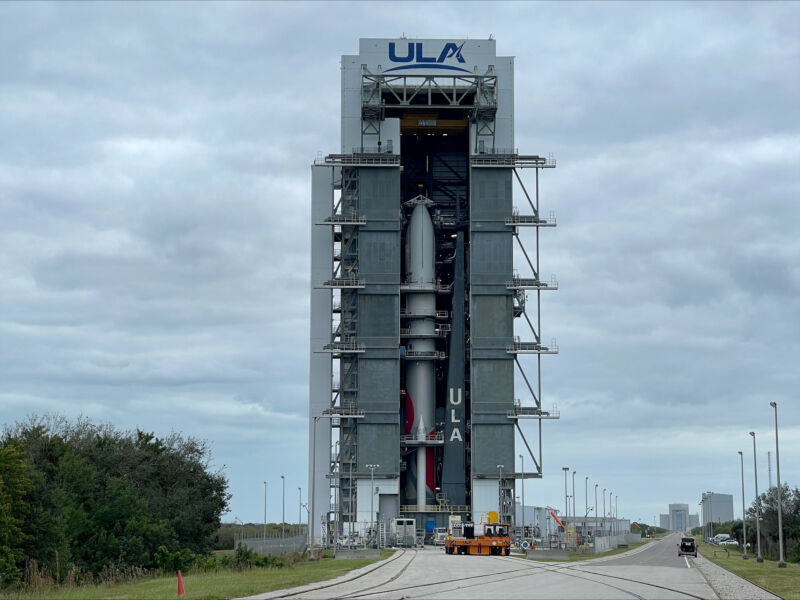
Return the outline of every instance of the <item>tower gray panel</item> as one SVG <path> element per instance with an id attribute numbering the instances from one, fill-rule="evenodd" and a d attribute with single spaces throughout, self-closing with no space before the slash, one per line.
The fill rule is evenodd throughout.
<path id="1" fill-rule="evenodd" d="M 369 479 L 370 470 L 364 465 L 369 464 L 377 464 L 381 466 L 375 470 L 375 474 L 397 474 L 395 466 L 399 464 L 399 446 L 396 442 L 398 434 L 398 425 L 382 423 L 360 423 L 359 428 L 359 442 L 360 450 L 357 471 Z"/>
<path id="2" fill-rule="evenodd" d="M 400 253 L 399 240 L 399 231 L 373 231 L 362 229 L 359 238 L 359 274 L 370 284 L 388 283 L 399 284 Z"/>
<path id="3" fill-rule="evenodd" d="M 500 475 L 497 465 L 501 464 L 505 467 L 504 472 L 506 476 L 514 471 L 514 449 L 513 440 L 514 433 L 513 426 L 509 424 L 482 424 L 477 427 L 473 424 L 472 447 L 473 456 L 472 467 L 473 477 L 481 477 L 496 478 Z"/>
<path id="4" fill-rule="evenodd" d="M 322 166 L 313 166 L 312 171 L 310 328 L 309 421 L 309 450 L 310 464 L 308 489 L 309 493 L 309 511 L 313 507 L 311 518 L 311 532 L 315 539 L 319 539 L 321 518 L 330 510 L 330 487 L 326 476 L 328 472 L 331 441 L 330 420 L 317 418 L 330 406 L 332 373 L 330 356 L 322 352 L 324 345 L 330 342 L 332 290 L 319 288 L 330 277 L 333 248 L 331 227 L 315 225 L 331 215 L 333 204 L 333 187 L 334 169 Z"/>
<path id="5" fill-rule="evenodd" d="M 500 478 L 502 464 L 506 474 L 515 472 L 514 430 L 513 422 L 508 419 L 507 412 L 513 409 L 513 357 L 505 352 L 505 347 L 513 342 L 513 305 L 511 293 L 503 285 L 512 276 L 513 267 L 512 230 L 496 231 L 497 227 L 480 227 L 484 221 L 495 223 L 511 213 L 511 169 L 472 169 L 471 173 L 470 217 L 471 233 L 470 256 L 471 392 L 471 464 L 473 477 Z M 505 497 L 514 495 L 513 480 L 503 480 L 497 506 L 502 517 L 507 514 Z"/>
<path id="6" fill-rule="evenodd" d="M 399 445 L 400 423 L 399 315 L 400 303 L 399 287 L 401 264 L 399 211 L 400 201 L 400 168 L 363 168 L 359 170 L 359 213 L 368 223 L 360 228 L 358 249 L 359 277 L 365 281 L 365 288 L 359 291 L 358 306 L 358 341 L 366 347 L 359 360 L 358 373 L 358 408 L 365 411 L 365 416 L 358 424 L 357 471 L 361 479 L 371 477 L 367 464 L 380 465 L 375 471 L 376 475 L 395 477 L 399 475 L 400 449 Z"/>
<path id="7" fill-rule="evenodd" d="M 399 403 L 400 377 L 396 359 L 364 358 L 360 360 L 359 373 L 359 406 L 367 412 L 363 421 L 365 423 L 378 419 L 382 422 L 390 422 L 399 425 L 399 414 L 398 407 Z"/>
<path id="8" fill-rule="evenodd" d="M 399 324 L 397 316 L 399 309 L 399 297 L 396 291 L 393 295 L 383 294 L 359 294 L 358 302 L 359 308 L 359 324 L 358 329 L 359 341 L 369 348 L 383 347 L 397 349 L 399 334 Z M 370 352 L 369 357 L 373 356 Z"/>

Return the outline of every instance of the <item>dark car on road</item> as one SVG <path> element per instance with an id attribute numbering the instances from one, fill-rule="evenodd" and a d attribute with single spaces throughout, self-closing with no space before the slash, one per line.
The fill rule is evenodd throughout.
<path id="1" fill-rule="evenodd" d="M 696 559 L 697 555 L 697 547 L 694 538 L 690 537 L 681 537 L 681 543 L 677 544 L 679 549 L 678 552 L 678 556 L 693 555 Z"/>

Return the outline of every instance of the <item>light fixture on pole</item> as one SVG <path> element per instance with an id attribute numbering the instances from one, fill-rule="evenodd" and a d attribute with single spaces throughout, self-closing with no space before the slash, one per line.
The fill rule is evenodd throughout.
<path id="1" fill-rule="evenodd" d="M 755 487 L 756 520 L 757 538 L 757 555 L 756 559 L 759 563 L 763 562 L 763 558 L 761 554 L 760 533 L 760 500 L 758 492 L 757 474 L 756 445 L 755 432 L 749 432 L 753 439 L 754 467 Z"/>
<path id="2" fill-rule="evenodd" d="M 370 520 L 370 526 L 372 529 L 374 536 L 374 522 L 373 518 L 374 512 L 374 498 L 375 494 L 374 481 L 374 470 L 381 466 L 378 464 L 366 464 L 365 466 L 370 469 L 371 473 L 371 497 Z"/>
<path id="3" fill-rule="evenodd" d="M 778 445 L 778 428 L 777 403 L 773 401 L 769 405 L 774 408 L 775 422 L 775 433 L 776 455 L 777 481 L 778 524 L 779 544 L 779 557 L 778 568 L 786 568 L 786 564 L 784 558 L 782 520 L 782 485 L 780 475 L 779 446 Z"/>
<path id="4" fill-rule="evenodd" d="M 525 482 L 524 461 L 524 457 L 522 453 L 519 456 L 521 460 L 521 475 L 522 497 L 522 512 L 521 516 L 522 522 L 522 536 L 524 542 L 525 540 L 525 533 L 526 529 L 525 518 Z"/>
<path id="5" fill-rule="evenodd" d="M 285 537 L 285 476 L 281 474 L 282 484 L 282 537 Z"/>
<path id="6" fill-rule="evenodd" d="M 747 551 L 746 523 L 745 502 L 744 479 L 743 464 L 743 451 L 737 451 L 740 457 L 741 467 L 742 498 L 743 532 L 743 553 L 742 557 L 744 560 L 748 560 Z"/>

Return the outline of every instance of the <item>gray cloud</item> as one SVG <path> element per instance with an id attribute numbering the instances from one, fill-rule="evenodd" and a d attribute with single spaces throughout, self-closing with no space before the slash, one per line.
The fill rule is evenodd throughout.
<path id="1" fill-rule="evenodd" d="M 429 4 L 409 3 L 121 4 L 7 4 L 0 6 L 0 401 L 7 423 L 33 412 L 57 411 L 165 433 L 172 429 L 207 438 L 231 479 L 234 514 L 246 520 L 260 519 L 261 481 L 287 474 L 292 485 L 306 487 L 308 332 L 309 165 L 317 154 L 339 151 L 340 55 L 356 53 L 358 37 L 409 36 L 437 37 L 496 34 L 499 53 L 516 55 L 516 142 L 522 153 L 554 153 L 560 166 L 542 175 L 542 209 L 558 216 L 559 228 L 542 232 L 542 273 L 557 273 L 561 290 L 544 298 L 543 337 L 558 337 L 562 355 L 544 358 L 544 405 L 558 404 L 563 419 L 544 425 L 545 479 L 527 484 L 528 498 L 556 505 L 563 495 L 559 467 L 568 464 L 618 492 L 635 518 L 649 518 L 672 502 L 693 502 L 701 490 L 738 491 L 738 450 L 748 448 L 747 430 L 756 429 L 765 455 L 771 437 L 770 399 L 781 403 L 784 478 L 798 485 L 799 412 L 790 402 L 798 386 L 800 170 L 797 64 L 800 10 L 793 4 Z M 279 502 L 278 485 L 270 485 L 270 506 Z M 520 379 L 516 395 L 527 397 Z"/>

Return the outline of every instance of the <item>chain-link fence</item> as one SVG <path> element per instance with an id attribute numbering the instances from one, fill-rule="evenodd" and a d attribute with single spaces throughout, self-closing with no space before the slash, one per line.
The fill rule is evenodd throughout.
<path id="1" fill-rule="evenodd" d="M 273 555 L 305 552 L 308 533 L 306 525 L 295 526 L 286 526 L 285 531 L 275 533 L 271 532 L 259 535 L 254 533 L 244 534 L 237 533 L 234 537 L 234 546 L 237 547 L 241 544 L 246 548 L 260 555 Z"/>

